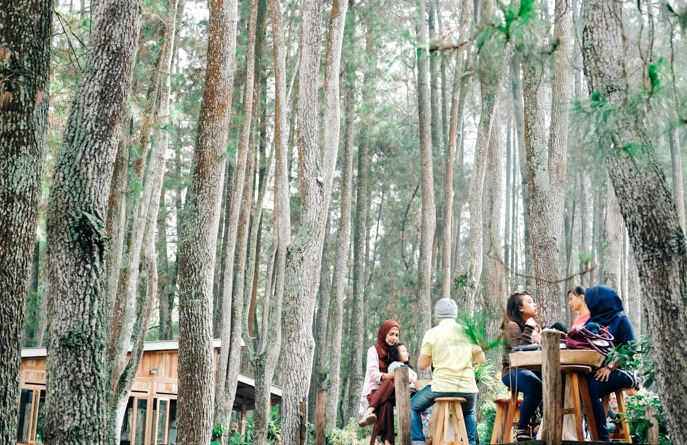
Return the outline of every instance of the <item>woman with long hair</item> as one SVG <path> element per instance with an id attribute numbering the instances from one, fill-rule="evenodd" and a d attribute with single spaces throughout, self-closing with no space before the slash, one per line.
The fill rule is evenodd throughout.
<path id="1" fill-rule="evenodd" d="M 539 344 L 541 340 L 541 323 L 537 306 L 529 292 L 519 291 L 511 295 L 507 302 L 505 318 L 503 325 L 503 335 L 506 342 L 504 349 L 502 375 L 502 382 L 510 389 L 524 394 L 523 402 L 520 407 L 520 416 L 517 428 L 516 438 L 518 441 L 531 440 L 532 436 L 529 426 L 531 420 L 542 399 L 542 388 L 541 373 L 528 370 L 519 369 L 510 367 L 509 355 L 513 347 L 534 344 Z"/>

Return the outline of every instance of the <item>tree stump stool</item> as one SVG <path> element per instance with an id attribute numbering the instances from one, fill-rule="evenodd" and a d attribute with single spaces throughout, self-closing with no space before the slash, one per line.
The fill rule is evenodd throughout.
<path id="1" fill-rule="evenodd" d="M 462 411 L 461 404 L 467 402 L 466 399 L 458 397 L 442 397 L 435 399 L 435 404 L 432 409 L 433 424 L 432 433 L 432 445 L 447 445 L 452 444 L 469 445 L 465 423 Z M 452 437 L 449 440 L 449 429 L 453 429 Z"/>

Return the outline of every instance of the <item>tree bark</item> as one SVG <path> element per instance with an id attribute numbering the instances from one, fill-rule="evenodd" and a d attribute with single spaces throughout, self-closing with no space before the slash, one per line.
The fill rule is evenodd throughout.
<path id="1" fill-rule="evenodd" d="M 526 144 L 525 139 L 525 130 L 523 100 L 523 90 L 521 76 L 521 60 L 520 56 L 516 54 L 512 59 L 510 72 L 511 76 L 511 87 L 516 135 L 517 158 L 520 173 L 523 207 L 523 218 L 524 228 L 523 226 L 524 240 L 523 246 L 525 264 L 524 269 L 527 275 L 531 275 L 532 267 L 531 234 L 529 212 L 525 209 L 529 209 L 529 196 L 527 188 L 527 165 L 525 151 Z M 527 277 L 525 286 L 529 288 L 532 284 L 532 279 Z"/>
<path id="2" fill-rule="evenodd" d="M 603 138 L 606 163 L 627 228 L 639 271 L 649 326 L 653 339 L 655 372 L 659 396 L 662 400 L 671 440 L 676 443 L 687 442 L 687 426 L 681 421 L 687 386 L 683 377 L 687 361 L 683 342 L 675 339 L 684 339 L 687 314 L 684 308 L 687 303 L 687 256 L 684 233 L 680 226 L 675 204 L 662 170 L 657 161 L 641 115 L 634 114 L 624 106 L 628 96 L 628 82 L 623 63 L 623 42 L 622 13 L 623 1 L 585 0 L 584 7 L 583 51 L 585 72 L 593 99 L 602 98 L 607 102 L 605 106 L 613 109 L 618 121 Z"/>
<path id="3" fill-rule="evenodd" d="M 132 353 L 127 363 L 127 353 L 133 336 L 140 339 L 142 335 L 135 331 L 135 327 L 147 329 L 149 321 L 149 311 L 137 310 L 148 305 L 139 303 L 139 269 L 141 269 L 144 245 L 154 241 L 162 184 L 165 172 L 165 156 L 169 141 L 168 129 L 170 109 L 170 79 L 178 0 L 170 0 L 168 5 L 167 26 L 163 35 L 164 43 L 161 50 L 159 68 L 163 71 L 158 74 L 161 81 L 158 104 L 155 108 L 155 116 L 156 128 L 153 129 L 154 137 L 141 197 L 137 201 L 137 212 L 132 226 L 131 241 L 129 252 L 129 266 L 120 277 L 119 289 L 115 306 L 115 316 L 110 325 L 112 329 L 107 351 L 107 359 L 112 365 L 112 392 L 110 396 L 111 428 L 109 433 L 112 440 L 116 440 L 121 429 L 121 423 L 131 387 L 140 363 L 143 345 L 133 345 L 133 351 L 142 350 L 138 355 Z M 157 271 L 155 271 L 155 281 L 157 284 Z M 156 263 L 156 259 L 147 259 Z M 156 290 L 151 294 L 157 296 Z M 146 339 L 143 335 L 141 342 Z"/>
<path id="4" fill-rule="evenodd" d="M 672 129 L 669 134 L 669 139 L 671 155 L 672 175 L 672 189 L 674 198 L 677 206 L 679 222 L 683 232 L 687 232 L 686 225 L 684 189 L 682 167 L 682 158 L 679 133 L 677 129 Z"/>
<path id="5" fill-rule="evenodd" d="M 269 298 L 273 284 L 269 282 L 268 287 L 270 292 L 266 292 L 263 313 L 263 326 L 267 328 L 262 330 L 262 337 L 255 357 L 256 375 L 255 444 L 266 445 L 267 433 L 271 403 L 271 383 L 281 347 L 281 337 L 282 305 L 285 287 L 285 269 L 287 248 L 290 243 L 291 224 L 290 217 L 287 148 L 288 131 L 287 122 L 286 54 L 284 25 L 279 0 L 269 0 L 270 17 L 272 26 L 275 82 L 275 116 L 274 139 L 275 160 L 274 193 L 274 215 L 276 252 L 274 262 L 274 290 L 273 303 Z"/>
<path id="6" fill-rule="evenodd" d="M 502 319 L 502 308 L 505 307 L 507 293 L 506 286 L 504 264 L 501 246 L 503 242 L 502 236 L 503 226 L 501 215 L 502 209 L 504 208 L 502 170 L 501 121 L 500 113 L 495 113 L 493 118 L 492 129 L 489 141 L 487 168 L 486 193 L 485 201 L 486 207 L 486 229 L 484 239 L 485 250 L 484 255 L 484 306 L 480 308 L 486 316 L 486 331 L 489 338 L 499 338 Z M 497 355 L 496 351 L 488 352 L 492 358 L 496 359 Z"/>
<path id="7" fill-rule="evenodd" d="M 215 400 L 215 423 L 228 424 L 236 388 L 226 388 L 230 372 L 230 356 L 235 360 L 240 356 L 242 330 L 243 288 L 241 288 L 241 294 L 234 292 L 235 272 L 237 265 L 235 261 L 237 239 L 240 226 L 240 218 L 248 160 L 250 149 L 250 138 L 253 114 L 253 109 L 257 103 L 255 95 L 255 56 L 258 0 L 250 0 L 249 38 L 246 62 L 246 78 L 244 92 L 244 118 L 238 150 L 238 164 L 231 197 L 228 203 L 230 207 L 229 218 L 225 223 L 228 227 L 226 231 L 227 241 L 224 253 L 226 268 L 223 278 L 223 294 L 220 298 L 222 307 L 221 334 L 222 346 L 218 360 L 215 394 L 223 395 Z M 237 368 L 231 373 L 238 375 Z"/>
<path id="8" fill-rule="evenodd" d="M 463 80 L 463 76 L 467 62 L 470 58 L 470 49 L 464 54 L 458 50 L 456 54 L 456 62 L 453 93 L 450 116 L 450 125 L 448 133 L 448 149 L 445 180 L 445 213 L 443 230 L 442 267 L 442 296 L 447 298 L 451 297 L 452 277 L 452 267 L 451 255 L 453 251 L 453 243 L 460 241 L 452 239 L 454 225 L 460 221 L 454 222 L 454 181 L 455 157 L 456 153 L 459 125 L 462 125 L 467 93 L 467 79 Z M 472 14 L 471 2 L 467 1 L 462 4 L 459 38 L 466 38 L 469 32 Z M 464 135 L 460 134 L 462 140 Z"/>
<path id="9" fill-rule="evenodd" d="M 322 389 L 327 380 L 327 367 L 326 367 L 328 336 L 329 330 L 329 313 L 332 289 L 332 272 L 329 249 L 331 234 L 330 226 L 331 216 L 331 209 L 330 215 L 327 219 L 327 227 L 323 244 L 323 256 L 319 282 L 317 310 L 314 323 L 313 329 L 315 337 L 315 346 L 313 364 L 313 370 L 308 400 L 308 408 L 309 422 L 314 424 L 318 390 Z"/>
<path id="10" fill-rule="evenodd" d="M 364 378 L 363 369 L 363 354 L 365 338 L 365 285 L 367 248 L 368 225 L 370 204 L 368 198 L 368 189 L 370 188 L 369 169 L 369 125 L 361 126 L 361 140 L 358 149 L 357 169 L 358 173 L 356 188 L 356 211 L 354 225 L 353 256 L 353 295 L 351 309 L 351 351 L 349 365 L 348 394 L 346 418 L 357 416 L 358 398 L 361 392 Z M 371 88 L 370 84 L 374 75 L 368 69 L 364 74 L 364 84 L 366 104 L 372 99 L 369 94 Z M 366 51 L 369 55 L 370 38 L 368 38 Z"/>
<path id="11" fill-rule="evenodd" d="M 131 85 L 138 35 L 141 5 L 139 0 L 100 0 L 95 11 L 91 47 L 81 83 L 73 102 L 54 174 L 47 217 L 49 260 L 48 280 L 50 288 L 48 357 L 47 361 L 46 444 L 104 443 L 107 439 L 108 410 L 107 405 L 109 370 L 105 358 L 107 330 L 104 263 L 107 238 L 104 227 L 120 128 L 126 107 L 126 98 Z"/>
<path id="12" fill-rule="evenodd" d="M 336 264 L 334 268 L 333 285 L 333 296 L 331 304 L 330 333 L 328 348 L 330 352 L 329 369 L 329 376 L 330 386 L 328 390 L 326 413 L 328 429 L 336 426 L 338 411 L 340 391 L 340 381 L 342 357 L 342 339 L 345 286 L 348 275 L 348 269 L 351 229 L 353 155 L 355 132 L 355 103 L 353 98 L 355 78 L 354 58 L 354 43 L 355 17 L 353 8 L 354 4 L 353 0 L 347 0 L 349 4 L 349 20 L 346 29 L 347 61 L 345 69 L 345 119 L 346 125 L 345 129 L 343 161 L 341 170 L 342 180 L 341 205 L 336 253 Z"/>
<path id="13" fill-rule="evenodd" d="M 617 198 L 611 181 L 607 181 L 607 202 L 605 218 L 603 242 L 605 247 L 604 250 L 604 261 L 601 263 L 602 267 L 602 275 L 601 279 L 603 283 L 619 291 L 622 298 L 627 297 L 621 293 L 621 281 L 623 230 L 623 220 Z"/>
<path id="14" fill-rule="evenodd" d="M 21 358 L 21 334 L 24 321 L 26 294 L 33 257 L 36 234 L 38 205 L 41 197 L 41 183 L 48 121 L 50 48 L 53 0 L 0 0 L 0 8 L 3 26 L 0 30 L 0 145 L 2 152 L 0 159 L 0 299 L 3 303 L 0 309 L 0 403 L 0 444 L 15 444 L 18 418 L 17 403 L 19 396 L 19 373 Z"/>
<path id="15" fill-rule="evenodd" d="M 429 85 L 429 33 L 425 0 L 418 0 L 417 7 L 417 27 L 418 31 L 417 54 L 417 66 L 418 72 L 417 83 L 419 127 L 420 146 L 422 197 L 421 205 L 422 211 L 420 250 L 418 269 L 418 332 L 425 332 L 432 327 L 431 313 L 432 265 L 432 252 L 436 226 L 436 213 L 434 197 L 434 184 L 432 142 L 431 107 Z"/>
<path id="16" fill-rule="evenodd" d="M 317 107 L 320 37 L 323 0 L 305 0 L 303 4 L 302 41 L 298 85 L 298 133 L 300 194 L 302 203 L 300 225 L 287 252 L 285 284 L 285 304 L 282 328 L 291 353 L 284 355 L 284 393 L 282 419 L 283 443 L 298 445 L 306 443 L 307 395 L 312 363 L 313 343 L 311 326 L 315 302 L 314 296 L 317 289 L 326 221 L 332 186 L 334 168 L 338 149 L 340 116 L 339 103 L 339 68 L 347 2 L 338 0 L 333 3 L 329 28 L 325 64 L 323 150 L 319 146 L 318 111 Z"/>
<path id="17" fill-rule="evenodd" d="M 213 280 L 222 186 L 225 172 L 225 159 L 235 61 L 237 2 L 233 0 L 211 0 L 208 39 L 208 50 L 205 86 L 198 124 L 198 132 L 191 181 L 182 218 L 178 252 L 179 276 L 179 359 L 178 370 L 179 382 L 178 443 L 205 445 L 210 441 L 214 406 L 214 353 L 212 343 L 212 306 Z"/>
<path id="18" fill-rule="evenodd" d="M 483 194 L 488 150 L 493 118 L 497 107 L 499 89 L 504 70 L 496 70 L 496 64 L 504 56 L 502 42 L 495 42 L 492 46 L 486 48 L 480 53 L 479 66 L 481 101 L 481 110 L 475 152 L 473 175 L 470 188 L 469 206 L 470 218 L 470 228 L 469 259 L 466 292 L 468 312 L 485 305 L 480 287 L 483 264 Z M 485 4 L 481 13 L 488 16 L 492 9 Z"/>
<path id="19" fill-rule="evenodd" d="M 558 43 L 555 54 L 556 64 L 552 93 L 551 116 L 552 116 L 548 147 L 545 136 L 544 114 L 541 105 L 541 99 L 544 94 L 542 65 L 540 60 L 525 58 L 523 65 L 523 88 L 525 127 L 525 143 L 527 163 L 527 182 L 529 205 L 528 209 L 530 225 L 532 233 L 532 256 L 537 294 L 543 320 L 558 320 L 561 315 L 561 305 L 560 290 L 557 282 L 559 269 L 559 243 L 562 233 L 563 210 L 567 145 L 568 120 L 566 108 L 568 103 L 570 46 L 568 42 L 570 34 L 570 19 L 571 9 L 567 7 L 567 2 L 559 0 L 556 3 L 556 21 L 554 27 L 554 38 Z"/>

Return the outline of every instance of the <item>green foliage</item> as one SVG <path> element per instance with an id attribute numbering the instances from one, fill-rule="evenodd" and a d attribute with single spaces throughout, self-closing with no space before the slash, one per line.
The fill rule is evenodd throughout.
<path id="1" fill-rule="evenodd" d="M 326 431 L 326 445 L 366 445 L 369 441 L 369 435 L 361 437 L 360 434 L 369 431 L 358 428 L 357 424 L 355 419 L 350 419 L 347 425 L 342 429 L 333 428 Z"/>
<path id="2" fill-rule="evenodd" d="M 495 15 L 487 19 L 484 25 L 476 37 L 476 45 L 480 53 L 488 47 L 491 52 L 495 48 L 488 43 L 493 43 L 504 47 L 507 43 L 511 43 L 520 51 L 526 50 L 537 44 L 538 40 L 532 35 L 536 34 L 540 24 L 537 22 L 537 11 L 534 0 L 523 0 L 519 2 L 511 1 L 507 3 L 499 1 L 498 6 L 501 12 L 502 17 Z"/>
<path id="3" fill-rule="evenodd" d="M 468 282 L 468 279 L 467 274 L 464 274 L 454 277 L 453 281 L 453 285 L 454 289 L 462 289 L 466 287 Z"/>
<path id="4" fill-rule="evenodd" d="M 659 75 L 660 70 L 662 70 L 664 64 L 664 60 L 661 56 L 656 63 L 652 63 L 647 66 L 648 90 L 648 94 L 652 95 L 660 91 L 661 84 L 660 80 Z"/>
<path id="5" fill-rule="evenodd" d="M 275 405 L 270 412 L 269 417 L 267 437 L 268 443 L 274 443 L 281 435 L 280 405 Z M 253 443 L 255 434 L 255 427 L 254 420 L 247 420 L 245 423 L 245 434 L 237 433 L 231 434 L 229 443 L 232 445 L 250 445 Z"/>
<path id="6" fill-rule="evenodd" d="M 667 433 L 666 422 L 663 413 L 663 407 L 661 401 L 655 393 L 643 390 L 635 395 L 627 399 L 626 408 L 626 417 L 629 424 L 633 443 L 649 443 L 648 438 L 648 431 L 653 425 L 647 417 L 647 408 L 652 407 L 657 411 L 655 416 L 659 427 L 659 441 L 660 445 L 670 445 L 671 441 Z"/>
<path id="7" fill-rule="evenodd" d="M 497 389 L 498 385 L 501 385 L 501 382 L 497 381 L 495 377 L 496 373 L 496 368 L 495 364 L 491 361 L 487 361 L 484 363 L 476 366 L 474 371 L 475 373 L 475 378 L 478 383 L 488 388 L 491 392 Z"/>
<path id="8" fill-rule="evenodd" d="M 607 361 L 619 361 L 624 369 L 631 369 L 635 371 L 643 386 L 647 388 L 651 388 L 655 380 L 655 376 L 654 361 L 652 357 L 652 347 L 648 335 L 643 335 L 637 340 L 632 341 L 625 345 L 621 345 L 616 347 L 608 353 Z"/>
<path id="9" fill-rule="evenodd" d="M 488 351 L 504 344 L 504 340 L 500 337 L 496 339 L 490 339 L 486 329 L 488 325 L 487 321 L 494 315 L 483 311 L 477 311 L 472 315 L 465 313 L 461 314 L 459 317 L 464 327 L 464 331 L 470 342 L 481 347 L 483 351 Z"/>
<path id="10" fill-rule="evenodd" d="M 480 416 L 482 421 L 478 423 L 477 428 L 478 437 L 483 438 L 491 438 L 494 426 L 496 414 L 496 406 L 491 400 L 487 400 L 481 404 L 480 408 Z"/>
<path id="11" fill-rule="evenodd" d="M 211 445 L 220 445 L 221 443 L 222 436 L 224 435 L 225 430 L 222 424 L 218 423 L 212 430 L 211 437 Z"/>
<path id="12" fill-rule="evenodd" d="M 667 10 L 672 16 L 676 18 L 679 25 L 683 33 L 687 31 L 687 10 L 680 12 L 676 12 L 669 1 L 665 3 Z"/>

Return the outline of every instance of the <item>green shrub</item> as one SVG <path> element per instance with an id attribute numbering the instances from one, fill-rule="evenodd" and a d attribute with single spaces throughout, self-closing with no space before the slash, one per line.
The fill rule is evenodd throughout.
<path id="1" fill-rule="evenodd" d="M 482 420 L 477 426 L 477 433 L 481 443 L 489 443 L 490 438 L 491 438 L 494 426 L 496 414 L 496 406 L 491 400 L 487 400 L 480 404 L 480 413 Z"/>
<path id="2" fill-rule="evenodd" d="M 626 417 L 629 424 L 633 443 L 645 444 L 648 443 L 648 432 L 652 425 L 647 416 L 647 408 L 652 407 L 656 408 L 656 416 L 659 426 L 659 441 L 660 445 L 670 445 L 671 443 L 667 433 L 665 419 L 663 415 L 663 409 L 661 401 L 656 394 L 650 391 L 643 389 L 633 396 L 627 398 L 626 410 L 627 409 Z"/>
<path id="3" fill-rule="evenodd" d="M 355 419 L 350 419 L 347 425 L 342 429 L 333 428 L 326 431 L 326 445 L 367 445 L 370 439 L 369 430 L 365 430 L 358 428 L 357 424 Z M 365 432 L 368 435 L 361 437 L 359 433 Z"/>

